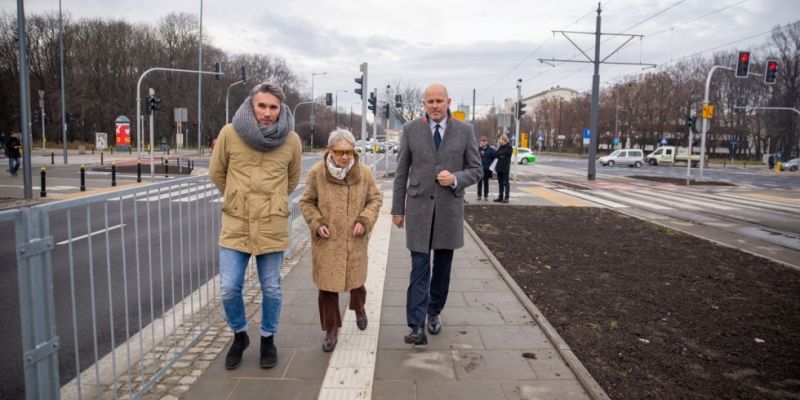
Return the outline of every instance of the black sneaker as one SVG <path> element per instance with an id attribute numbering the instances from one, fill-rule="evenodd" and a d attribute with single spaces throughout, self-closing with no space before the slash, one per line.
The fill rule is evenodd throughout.
<path id="1" fill-rule="evenodd" d="M 229 370 L 237 369 L 241 362 L 243 353 L 250 343 L 247 333 L 246 331 L 235 333 L 234 340 L 226 356 L 225 363 L 225 368 Z"/>

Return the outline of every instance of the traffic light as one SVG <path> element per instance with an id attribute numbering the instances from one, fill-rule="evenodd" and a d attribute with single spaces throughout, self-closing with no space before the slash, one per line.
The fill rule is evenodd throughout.
<path id="1" fill-rule="evenodd" d="M 400 94 L 396 94 L 398 95 L 395 95 L 395 107 L 397 108 L 401 108 L 402 106 L 402 97 Z"/>
<path id="2" fill-rule="evenodd" d="M 390 116 L 390 103 L 387 102 L 384 108 L 384 115 L 387 120 Z"/>
<path id="3" fill-rule="evenodd" d="M 38 124 L 42 123 L 41 122 L 41 113 L 39 109 L 35 109 L 34 112 L 33 119 L 33 123 Z"/>
<path id="4" fill-rule="evenodd" d="M 522 101 L 518 101 L 516 104 L 515 111 L 515 116 L 517 120 L 521 119 L 525 112 L 523 109 L 527 106 Z"/>
<path id="5" fill-rule="evenodd" d="M 246 74 L 246 68 L 245 66 L 241 66 L 240 68 L 241 80 L 242 82 L 246 82 L 247 81 Z"/>
<path id="6" fill-rule="evenodd" d="M 154 96 L 152 96 L 148 95 L 146 99 L 149 111 L 151 112 L 158 111 L 162 108 L 160 108 L 161 99 Z"/>
<path id="7" fill-rule="evenodd" d="M 326 93 L 325 98 L 325 102 L 327 106 L 329 106 L 333 105 L 333 97 L 332 93 Z"/>
<path id="8" fill-rule="evenodd" d="M 774 60 L 768 60 L 767 63 L 767 69 L 766 67 L 764 82 L 767 84 L 774 84 L 775 82 L 778 71 L 778 61 Z"/>
<path id="9" fill-rule="evenodd" d="M 747 78 L 749 72 L 750 52 L 742 51 L 738 53 L 738 55 L 735 76 L 739 78 Z"/>
<path id="10" fill-rule="evenodd" d="M 221 81 L 221 66 L 220 62 L 216 62 L 215 65 L 215 73 L 216 71 L 215 80 L 219 81 L 220 79 Z"/>
<path id="11" fill-rule="evenodd" d="M 362 95 L 363 91 L 363 74 L 361 77 L 355 78 L 355 83 L 359 84 L 359 88 L 358 86 L 354 91 L 356 94 L 361 95 Z"/>
<path id="12" fill-rule="evenodd" d="M 68 124 L 69 123 L 71 122 L 72 117 L 72 113 L 70 112 L 66 112 L 65 115 L 65 120 L 64 122 Z"/>
<path id="13" fill-rule="evenodd" d="M 367 108 L 373 112 L 373 114 L 376 114 L 376 104 L 377 100 L 374 94 L 375 93 L 370 93 L 370 97 L 368 98 L 368 102 L 369 104 Z"/>

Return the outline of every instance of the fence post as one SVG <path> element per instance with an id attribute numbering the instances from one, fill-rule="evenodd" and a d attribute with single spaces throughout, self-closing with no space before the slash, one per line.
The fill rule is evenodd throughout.
<path id="1" fill-rule="evenodd" d="M 141 161 L 137 161 L 137 183 L 141 183 Z"/>
<path id="2" fill-rule="evenodd" d="M 167 179 L 169 176 L 169 164 L 168 157 L 165 157 L 164 160 L 164 175 Z"/>
<path id="3" fill-rule="evenodd" d="M 112 161 L 112 166 L 111 171 L 112 177 L 111 186 L 114 187 L 116 186 L 116 167 L 115 162 Z"/>
<path id="4" fill-rule="evenodd" d="M 52 268 L 53 237 L 49 233 L 49 219 L 45 210 L 35 207 L 21 209 L 21 214 L 16 223 L 16 247 L 22 340 L 22 346 L 26 399 L 58 399 L 60 395 L 60 386 L 58 366 L 59 337 L 57 336 L 54 303 Z"/>

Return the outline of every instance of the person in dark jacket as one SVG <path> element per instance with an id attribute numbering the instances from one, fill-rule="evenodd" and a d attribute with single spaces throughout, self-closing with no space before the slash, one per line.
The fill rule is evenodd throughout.
<path id="1" fill-rule="evenodd" d="M 9 160 L 9 168 L 8 172 L 13 176 L 17 176 L 20 163 L 19 159 L 21 155 L 21 146 L 20 141 L 16 134 L 12 133 L 9 137 L 7 137 L 4 143 L 4 147 L 5 153 Z"/>
<path id="2" fill-rule="evenodd" d="M 483 178 L 478 183 L 477 187 L 478 193 L 477 198 L 479 201 L 483 197 L 484 200 L 488 200 L 489 187 L 489 183 L 492 177 L 492 172 L 490 168 L 492 162 L 496 159 L 495 150 L 493 147 L 488 144 L 488 140 L 486 136 L 481 136 L 479 143 L 479 153 L 480 153 L 483 171 Z"/>
<path id="3" fill-rule="evenodd" d="M 495 170 L 498 179 L 499 189 L 499 196 L 493 200 L 496 202 L 509 203 L 509 191 L 510 193 L 509 178 L 511 161 L 513 150 L 506 135 L 502 135 L 499 140 L 500 145 L 496 151 L 496 157 L 498 160 Z"/>

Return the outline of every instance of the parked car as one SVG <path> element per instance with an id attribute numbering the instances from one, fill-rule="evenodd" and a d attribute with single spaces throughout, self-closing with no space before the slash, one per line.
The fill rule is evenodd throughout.
<path id="1" fill-rule="evenodd" d="M 517 150 L 518 164 L 523 164 L 523 165 L 536 162 L 536 157 L 530 149 L 526 148 L 518 148 Z"/>
<path id="2" fill-rule="evenodd" d="M 644 152 L 640 149 L 619 149 L 608 155 L 599 158 L 599 162 L 604 166 L 625 165 L 638 168 L 642 166 L 644 162 Z"/>
<path id="3" fill-rule="evenodd" d="M 800 162 L 800 158 L 795 158 L 783 163 L 781 163 L 781 171 L 791 171 L 793 172 L 798 170 L 798 165 Z"/>

